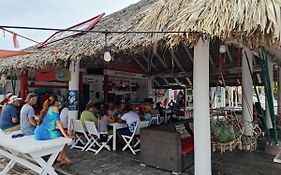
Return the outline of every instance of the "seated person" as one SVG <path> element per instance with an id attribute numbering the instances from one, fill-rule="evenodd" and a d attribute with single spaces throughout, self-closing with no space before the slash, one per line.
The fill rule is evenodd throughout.
<path id="1" fill-rule="evenodd" d="M 21 106 L 20 105 L 20 101 L 23 99 L 16 96 L 11 96 L 9 99 L 9 103 L 5 106 L 1 114 L 0 121 L 0 128 L 4 131 L 10 132 L 11 131 L 15 131 L 20 129 L 19 118 L 17 111 L 17 107 Z"/>
<path id="2" fill-rule="evenodd" d="M 9 100 L 9 98 L 13 95 L 10 91 L 9 94 L 8 92 L 6 96 L 0 103 L 1 106 L 2 104 L 2 109 L 8 104 Z"/>
<path id="3" fill-rule="evenodd" d="M 124 102 L 120 102 L 122 103 L 118 104 L 116 108 L 114 109 L 113 114 L 116 119 L 120 119 L 122 115 L 123 116 L 124 115 L 126 111 L 125 110 L 125 106 L 126 106 Z"/>
<path id="4" fill-rule="evenodd" d="M 126 105 L 125 110 L 126 111 L 127 111 L 119 120 L 119 122 L 126 122 L 126 123 L 128 127 L 123 129 L 120 129 L 118 132 L 119 135 L 132 135 L 132 134 L 134 131 L 135 127 L 137 123 L 138 122 L 140 121 L 140 117 L 137 112 L 132 111 L 131 107 L 128 105 Z"/>
<path id="5" fill-rule="evenodd" d="M 49 140 L 57 138 L 62 136 L 68 138 L 64 130 L 61 122 L 59 118 L 59 108 L 58 110 L 59 104 L 59 100 L 57 96 L 56 96 L 51 95 L 43 104 L 43 108 L 40 112 L 39 118 L 37 122 L 38 124 L 34 132 L 35 141 L 36 140 Z M 65 146 L 58 156 L 56 160 L 61 162 L 61 164 L 67 164 L 71 163 L 71 161 L 68 157 L 67 153 L 66 152 L 66 148 Z"/>
<path id="6" fill-rule="evenodd" d="M 89 121 L 94 122 L 97 126 L 98 119 L 97 121 L 97 117 L 93 114 L 94 110 L 94 103 L 91 99 L 86 106 L 86 109 L 82 112 L 81 117 L 80 119 L 85 130 L 86 132 L 86 128 L 85 121 Z"/>
<path id="7" fill-rule="evenodd" d="M 160 116 L 161 116 L 165 115 L 163 113 L 162 103 L 161 102 L 157 102 L 156 105 L 155 109 L 159 111 Z"/>
<path id="8" fill-rule="evenodd" d="M 152 117 L 152 115 L 148 108 L 143 108 L 143 120 L 146 121 L 151 121 Z"/>
<path id="9" fill-rule="evenodd" d="M 174 108 L 172 107 L 176 104 L 175 103 L 172 99 L 168 104 L 169 108 Z"/>
<path id="10" fill-rule="evenodd" d="M 68 104 L 66 104 L 66 105 L 62 110 L 60 114 L 60 119 L 64 129 L 66 129 L 64 130 L 68 129 L 68 117 L 69 119 L 68 115 L 69 109 L 68 108 Z"/>
<path id="11" fill-rule="evenodd" d="M 102 103 L 97 103 L 99 104 L 94 104 L 94 111 L 93 109 L 94 113 L 93 111 L 94 115 L 98 118 L 101 118 L 105 113 L 105 109 L 106 105 Z"/>
<path id="12" fill-rule="evenodd" d="M 99 119 L 98 124 L 98 131 L 101 133 L 108 133 L 108 124 L 110 123 L 114 123 L 115 121 L 114 119 L 112 110 L 108 109 L 107 108 L 105 115 L 104 115 Z M 109 133 L 110 134 L 112 134 L 111 130 Z"/>
<path id="13" fill-rule="evenodd" d="M 33 135 L 34 133 L 35 128 L 37 125 L 36 121 L 35 120 L 35 112 L 33 107 L 32 106 L 37 104 L 37 95 L 34 93 L 29 93 L 26 98 L 25 100 L 26 104 L 25 103 L 21 109 L 20 114 L 20 122 L 21 130 L 22 134 L 27 135 Z"/>

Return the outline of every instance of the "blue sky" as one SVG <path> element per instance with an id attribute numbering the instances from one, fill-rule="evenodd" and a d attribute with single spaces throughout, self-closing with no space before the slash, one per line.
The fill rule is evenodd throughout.
<path id="1" fill-rule="evenodd" d="M 91 18 L 103 12 L 107 15 L 135 3 L 140 0 L 1 0 L 0 7 L 0 25 L 27 26 L 39 27 L 62 28 L 66 28 Z M 6 32 L 4 36 L 2 29 L 0 31 L 0 49 L 20 50 L 35 44 L 35 43 L 22 39 L 18 38 L 20 48 L 18 49 L 13 48 L 12 35 Z M 50 31 L 21 30 L 16 29 L 9 29 L 40 42 L 48 38 L 54 32 Z"/>

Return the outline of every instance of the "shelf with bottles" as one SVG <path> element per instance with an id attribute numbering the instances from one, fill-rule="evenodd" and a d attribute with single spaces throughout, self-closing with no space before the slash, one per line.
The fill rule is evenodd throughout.
<path id="1" fill-rule="evenodd" d="M 138 91 L 139 87 L 138 83 L 134 80 L 128 79 L 115 78 L 111 78 L 110 80 L 109 78 L 109 90 L 110 92 L 119 93 L 119 92 L 122 93 L 134 93 Z"/>

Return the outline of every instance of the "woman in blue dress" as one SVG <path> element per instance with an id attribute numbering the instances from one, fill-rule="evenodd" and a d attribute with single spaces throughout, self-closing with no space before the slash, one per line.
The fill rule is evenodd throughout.
<path id="1" fill-rule="evenodd" d="M 50 96 L 43 104 L 43 108 L 40 113 L 39 118 L 37 124 L 38 122 L 37 128 L 36 126 L 34 134 L 36 140 L 48 140 L 57 138 L 62 136 L 64 137 L 68 137 L 65 132 L 61 123 L 59 115 L 59 104 L 58 97 L 56 96 Z M 62 164 L 66 164 L 70 162 L 69 158 L 67 157 L 65 149 L 63 149 L 60 153 L 57 159 L 59 162 L 60 160 Z"/>

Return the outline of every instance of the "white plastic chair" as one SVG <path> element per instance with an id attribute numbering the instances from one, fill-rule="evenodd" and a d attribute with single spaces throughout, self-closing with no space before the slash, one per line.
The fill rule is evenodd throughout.
<path id="1" fill-rule="evenodd" d="M 100 135 L 103 134 L 108 134 L 107 132 L 99 133 L 97 129 L 94 122 L 86 121 L 85 120 L 86 127 L 89 134 L 92 142 L 86 150 L 87 151 L 92 151 L 96 154 L 97 154 L 104 148 L 105 148 L 110 151 L 111 150 L 109 146 L 108 147 L 108 143 L 113 136 L 112 135 L 108 135 L 108 138 L 106 142 L 103 142 L 99 143 Z M 94 149 L 95 146 L 99 147 L 97 148 L 99 149 Z"/>
<path id="2" fill-rule="evenodd" d="M 155 109 L 153 109 L 150 111 L 151 115 L 155 115 L 159 114 L 159 110 Z"/>
<path id="3" fill-rule="evenodd" d="M 73 124 L 73 130 L 75 134 L 75 143 L 71 146 L 71 150 L 73 148 L 77 148 L 82 150 L 83 152 L 91 142 L 91 140 L 86 133 L 84 129 L 81 121 L 79 120 L 74 119 L 72 120 Z M 79 144 L 80 142 L 82 145 L 81 147 Z"/>
<path id="4" fill-rule="evenodd" d="M 139 121 L 141 122 L 137 122 L 137 123 L 134 130 L 133 134 L 131 136 L 125 135 L 121 135 L 121 136 L 124 140 L 126 143 L 126 144 L 122 149 L 122 151 L 125 151 L 128 147 L 135 156 L 136 152 L 140 151 L 140 149 L 133 149 L 136 148 L 140 143 L 140 139 L 137 137 L 135 137 L 140 135 L 140 129 L 143 128 L 148 127 L 149 123 L 149 121 Z M 133 145 L 131 145 L 131 143 L 134 138 L 137 140 L 135 144 Z"/>
<path id="5" fill-rule="evenodd" d="M 151 119 L 149 125 L 155 124 L 156 125 L 160 125 L 162 121 L 160 117 L 160 114 L 154 114 L 156 115 L 151 115 Z"/>

